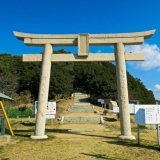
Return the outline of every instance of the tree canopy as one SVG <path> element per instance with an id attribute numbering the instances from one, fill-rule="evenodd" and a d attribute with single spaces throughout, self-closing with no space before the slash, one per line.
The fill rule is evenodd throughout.
<path id="1" fill-rule="evenodd" d="M 73 93 L 76 87 L 83 87 L 86 91 L 90 95 L 92 102 L 96 103 L 98 98 L 109 98 L 113 100 L 118 100 L 117 86 L 116 71 L 115 65 L 109 62 L 61 62 L 59 63 L 52 63 L 51 72 L 49 94 L 49 99 L 62 98 L 69 97 L 71 93 Z M 21 94 L 30 93 L 34 99 L 38 99 L 39 86 L 41 67 L 41 63 L 39 62 L 33 63 L 29 62 L 25 63 L 21 61 L 22 57 L 20 56 L 13 56 L 10 54 L 2 53 L 4 54 L 0 54 L 0 91 L 10 96 L 17 94 Z M 128 71 L 127 74 L 128 81 L 129 99 L 132 100 L 139 100 L 141 104 L 155 104 L 155 99 L 152 91 L 148 90 L 139 78 L 134 78 Z M 54 54 L 59 53 L 65 53 L 67 54 L 71 53 L 63 50 L 54 51 Z"/>

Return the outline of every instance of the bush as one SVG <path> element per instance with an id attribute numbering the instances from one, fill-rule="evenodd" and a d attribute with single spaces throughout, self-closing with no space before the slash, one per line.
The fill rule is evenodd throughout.
<path id="1" fill-rule="evenodd" d="M 23 107 L 15 108 L 6 108 L 6 111 L 9 118 L 13 118 L 22 117 L 26 118 L 30 116 L 30 117 L 34 117 L 35 115 L 34 116 L 34 112 L 31 108 L 24 106 Z"/>

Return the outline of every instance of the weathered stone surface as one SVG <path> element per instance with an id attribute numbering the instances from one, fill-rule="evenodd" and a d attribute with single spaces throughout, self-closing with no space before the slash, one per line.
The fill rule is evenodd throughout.
<path id="1" fill-rule="evenodd" d="M 126 75 L 125 60 L 144 60 L 144 55 L 140 54 L 129 54 L 124 54 L 124 44 L 139 44 L 143 43 L 144 39 L 149 38 L 154 34 L 155 30 L 151 30 L 149 31 L 141 32 L 113 34 L 90 34 L 88 38 L 87 36 L 81 38 L 78 34 L 72 35 L 62 35 L 30 34 L 26 33 L 14 32 L 14 34 L 19 40 L 23 40 L 26 45 L 38 45 L 36 46 L 45 45 L 46 52 L 43 55 L 43 59 L 40 55 L 36 56 L 23 56 L 24 61 L 42 61 L 42 71 L 41 76 L 40 91 L 38 100 L 40 104 L 38 111 L 37 118 L 35 134 L 39 137 L 44 136 L 45 126 L 45 120 L 44 116 L 47 104 L 48 93 L 49 79 L 50 73 L 51 61 L 55 62 L 70 61 L 112 61 L 116 60 L 117 83 L 118 85 L 118 96 L 121 116 L 120 117 L 121 130 L 121 134 L 120 138 L 129 139 L 134 139 L 134 136 L 131 135 L 130 121 L 129 116 L 128 99 L 128 95 L 127 80 Z M 80 55 L 86 55 L 81 57 L 72 54 L 68 55 L 51 55 L 52 51 L 51 45 L 58 45 L 72 46 L 79 45 L 79 51 Z M 88 42 L 90 46 L 91 45 L 114 45 L 116 50 L 115 55 L 101 55 L 103 54 L 95 55 L 89 54 L 87 57 L 88 51 Z M 46 74 L 44 73 L 46 69 Z M 101 119 L 102 122 L 102 116 Z M 84 46 L 84 51 L 83 49 Z M 83 105 L 86 106 L 88 105 Z"/>
<path id="2" fill-rule="evenodd" d="M 69 107 L 69 112 L 72 114 L 68 114 L 64 116 L 64 118 L 63 123 L 70 124 L 97 124 L 104 123 L 103 119 L 104 118 L 96 114 L 94 114 L 94 109 L 92 105 L 90 105 L 89 101 L 88 103 L 88 98 L 87 94 L 84 93 L 86 92 L 76 92 L 75 94 L 74 101 L 74 105 L 71 107 Z M 82 114 L 80 116 L 79 113 L 83 113 L 83 117 Z"/>
<path id="3" fill-rule="evenodd" d="M 74 124 L 100 124 L 101 122 L 101 117 L 100 116 L 96 117 L 92 116 L 83 117 L 85 116 L 73 117 L 65 116 L 64 119 L 63 123 L 66 124 L 71 124 L 69 123 Z"/>
<path id="4" fill-rule="evenodd" d="M 29 138 L 37 140 L 40 139 L 47 139 L 49 137 L 46 135 L 41 136 L 33 135 Z"/>
<path id="5" fill-rule="evenodd" d="M 51 62 L 92 62 L 96 61 L 95 62 L 99 61 L 103 62 L 108 61 L 115 61 L 115 56 L 114 54 L 110 54 L 102 53 L 100 54 L 90 54 L 86 57 L 79 57 L 78 55 L 74 54 L 52 54 L 51 57 Z M 144 53 L 125 53 L 125 61 L 141 61 L 145 60 L 145 56 Z M 39 55 L 35 54 L 23 54 L 23 62 L 41 62 L 42 60 L 42 56 L 40 53 Z"/>
<path id="6" fill-rule="evenodd" d="M 37 139 L 44 136 L 46 137 L 45 134 L 45 129 L 46 115 L 46 111 L 48 99 L 48 94 L 49 86 L 50 76 L 51 62 L 50 60 L 52 52 L 52 46 L 50 44 L 46 44 L 44 48 L 44 52 L 42 60 L 41 74 L 39 90 L 38 105 L 37 112 L 36 123 L 35 134 L 32 138 L 36 139 L 36 136 L 38 136 Z"/>
<path id="7" fill-rule="evenodd" d="M 89 45 L 91 46 L 95 46 L 99 44 L 100 45 L 115 45 L 113 44 L 121 42 L 128 45 L 134 44 L 139 45 L 137 44 L 142 44 L 144 40 L 144 37 L 137 37 L 133 38 L 89 38 Z M 24 43 L 27 45 L 41 46 L 41 45 L 49 43 L 53 45 L 61 46 L 65 45 L 70 46 L 75 46 L 79 45 L 77 38 L 75 39 L 76 38 L 64 39 L 38 39 L 24 38 Z M 81 45 L 81 49 L 83 47 L 87 49 L 86 45 L 82 46 Z M 84 44 L 83 42 L 82 44 Z M 83 52 L 83 49 L 82 50 Z"/>
<path id="8" fill-rule="evenodd" d="M 126 69 L 125 62 L 124 51 L 124 47 L 123 43 L 119 43 L 115 45 L 115 49 L 116 65 L 116 73 L 117 77 L 118 93 L 119 105 L 121 116 L 120 116 L 121 134 L 120 139 L 123 136 L 131 136 L 130 116 L 129 111 L 129 107 L 128 90 L 127 82 Z"/>
<path id="9" fill-rule="evenodd" d="M 8 135 L 0 135 L 0 141 L 9 142 L 10 142 L 11 138 L 10 137 L 12 136 Z"/>
<path id="10" fill-rule="evenodd" d="M 24 40 L 24 38 L 39 39 L 61 39 L 59 38 L 68 39 L 77 38 L 78 36 L 78 34 L 34 34 L 18 32 L 15 31 L 13 32 L 16 37 L 20 40 Z M 89 38 L 122 38 L 139 37 L 150 38 L 155 32 L 155 30 L 150 30 L 148 31 L 138 32 L 126 33 L 122 33 L 106 34 L 91 34 L 90 33 Z"/>
<path id="11" fill-rule="evenodd" d="M 86 94 L 83 92 L 76 92 L 75 95 L 74 100 L 74 104 L 71 108 L 70 106 L 70 112 L 79 113 L 83 113 L 81 112 L 88 113 L 94 113 L 94 109 L 93 108 L 88 101 L 88 99 L 87 94 Z"/>
<path id="12" fill-rule="evenodd" d="M 117 137 L 121 139 L 126 139 L 135 140 L 136 139 L 135 136 L 131 135 L 121 135 Z"/>
<path id="13" fill-rule="evenodd" d="M 129 33 L 111 34 L 89 34 L 88 41 L 89 41 L 89 45 L 113 45 L 116 43 L 122 42 L 122 43 L 130 45 L 131 44 L 142 44 L 144 40 L 144 38 L 149 38 L 154 34 L 155 30 L 149 30 L 151 31 L 139 32 Z M 64 35 L 42 34 L 31 34 L 18 32 L 14 32 L 14 35 L 20 40 L 24 40 L 24 43 L 27 45 L 38 45 L 36 46 L 43 45 L 49 43 L 49 44 L 56 45 L 61 46 L 59 45 L 77 46 L 78 44 L 78 34 L 68 35 Z M 86 47 L 84 48 L 86 48 L 85 50 L 88 48 Z M 84 43 L 83 44 L 84 46 Z"/>
<path id="14" fill-rule="evenodd" d="M 89 34 L 79 34 L 78 37 L 78 56 L 88 56 L 89 54 Z"/>

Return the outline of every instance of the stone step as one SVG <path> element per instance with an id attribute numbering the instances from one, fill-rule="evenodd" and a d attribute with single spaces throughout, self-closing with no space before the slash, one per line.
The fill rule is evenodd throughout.
<path id="1" fill-rule="evenodd" d="M 74 107 L 93 107 L 89 104 L 91 103 L 85 103 L 80 105 L 79 103 L 77 104 L 78 103 L 74 104 Z"/>
<path id="2" fill-rule="evenodd" d="M 86 106 L 80 106 L 78 107 L 74 106 L 70 108 L 73 109 L 92 109 L 94 108 L 90 106 L 84 107 Z"/>
<path id="3" fill-rule="evenodd" d="M 88 110 L 86 109 L 90 110 L 94 108 L 90 107 L 72 107 L 69 109 L 74 110 Z"/>
<path id="4" fill-rule="evenodd" d="M 78 109 L 80 110 L 75 109 L 77 110 L 71 109 L 70 112 L 75 113 L 94 113 L 94 110 L 92 109 L 88 110 L 90 109 L 84 110 L 85 109 L 82 110 Z"/>
<path id="5" fill-rule="evenodd" d="M 75 111 L 80 112 L 94 112 L 94 109 L 92 108 L 71 108 L 71 112 L 77 112 Z"/>
<path id="6" fill-rule="evenodd" d="M 73 108 L 94 108 L 92 106 L 88 105 L 82 105 L 84 106 L 79 105 L 75 105 L 71 108 L 75 107 Z"/>
<path id="7" fill-rule="evenodd" d="M 94 111 L 95 110 L 91 107 L 72 107 L 71 109 L 70 107 L 70 112 L 89 112 L 93 113 Z"/>
<path id="8" fill-rule="evenodd" d="M 89 116 L 85 117 L 84 116 L 76 117 L 71 116 L 73 117 L 69 117 L 65 116 L 63 122 L 65 124 L 100 124 L 101 122 L 101 118 L 99 115 L 98 117 L 92 116 L 94 117 Z"/>

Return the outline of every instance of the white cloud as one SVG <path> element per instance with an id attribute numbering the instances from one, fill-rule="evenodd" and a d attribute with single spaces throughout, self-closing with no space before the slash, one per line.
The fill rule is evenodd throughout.
<path id="1" fill-rule="evenodd" d="M 160 91 L 160 84 L 156 84 L 155 87 L 156 90 Z"/>
<path id="2" fill-rule="evenodd" d="M 160 84 L 156 84 L 154 87 L 154 88 L 153 92 L 156 100 L 160 100 Z"/>
<path id="3" fill-rule="evenodd" d="M 132 63 L 132 65 L 138 69 L 145 70 L 150 70 L 156 68 L 158 69 L 156 70 L 160 72 L 160 49 L 156 44 L 152 45 L 145 43 L 141 45 L 126 46 L 125 48 L 125 52 L 141 52 L 145 53 L 145 61 L 137 62 Z M 131 64 L 130 62 L 129 64 Z"/>

